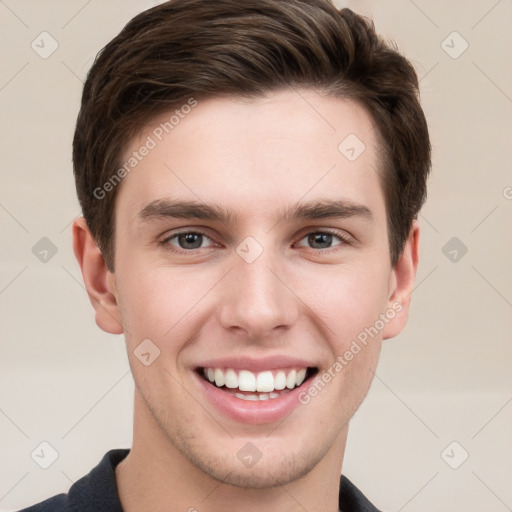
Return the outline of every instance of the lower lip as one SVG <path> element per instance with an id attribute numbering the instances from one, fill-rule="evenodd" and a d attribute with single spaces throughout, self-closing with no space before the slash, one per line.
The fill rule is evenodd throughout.
<path id="1" fill-rule="evenodd" d="M 208 398 L 219 411 L 225 415 L 237 421 L 255 425 L 273 423 L 281 420 L 293 411 L 296 407 L 300 406 L 299 397 L 300 392 L 309 385 L 310 378 L 294 389 L 278 397 L 266 400 L 250 401 L 238 398 L 229 393 L 224 391 L 203 379 L 194 371 L 193 373 L 195 378 Z"/>

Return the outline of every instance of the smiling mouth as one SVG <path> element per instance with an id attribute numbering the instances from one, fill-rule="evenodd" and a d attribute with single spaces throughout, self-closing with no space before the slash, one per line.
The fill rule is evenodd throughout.
<path id="1" fill-rule="evenodd" d="M 219 389 L 228 393 L 240 399 L 248 401 L 257 401 L 272 400 L 290 392 L 314 376 L 319 370 L 315 367 L 300 367 L 275 370 L 269 370 L 256 373 L 248 370 L 243 370 L 228 368 L 211 368 L 199 367 L 196 371 L 202 379 Z"/>

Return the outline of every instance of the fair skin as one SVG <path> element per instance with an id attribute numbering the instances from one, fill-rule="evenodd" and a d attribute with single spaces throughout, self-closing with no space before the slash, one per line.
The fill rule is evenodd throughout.
<path id="1" fill-rule="evenodd" d="M 360 105 L 307 90 L 282 90 L 254 100 L 220 98 L 201 102 L 123 179 L 115 203 L 115 271 L 110 273 L 83 219 L 74 221 L 74 248 L 100 328 L 111 333 L 124 333 L 135 386 L 133 447 L 115 471 L 121 502 L 126 512 L 152 510 L 247 511 L 338 511 L 339 480 L 350 418 L 364 399 L 377 364 L 382 339 L 394 337 L 405 327 L 418 259 L 419 230 L 415 221 L 399 262 L 392 267 L 390 260 L 385 202 L 378 173 L 381 165 L 372 119 Z M 308 367 L 307 380 L 291 393 L 263 401 L 236 398 L 200 377 L 201 368 L 218 364 L 236 370 L 273 370 Z M 284 410 L 280 403 L 312 385 L 346 351 L 357 336 L 398 303 L 401 308 L 307 405 L 293 398 Z M 147 205 L 155 201 L 193 201 L 233 211 L 231 219 L 177 218 Z M 343 203 L 343 214 L 337 217 L 286 218 L 282 215 L 294 205 L 322 200 Z M 356 134 L 367 149 L 352 162 L 337 147 L 349 134 Z M 160 355 L 147 367 L 133 353 L 146 338 L 160 350 Z M 163 114 L 129 144 L 126 155 L 139 148 L 158 125 L 170 117 Z M 263 252 L 249 263 L 236 248 L 259 252 L 258 245 L 247 245 L 246 237 L 256 240 Z M 239 452 L 244 449 L 261 457 L 255 464 L 245 464 Z M 172 235 L 187 231 L 188 237 Z M 269 414 L 268 404 L 277 404 Z"/>

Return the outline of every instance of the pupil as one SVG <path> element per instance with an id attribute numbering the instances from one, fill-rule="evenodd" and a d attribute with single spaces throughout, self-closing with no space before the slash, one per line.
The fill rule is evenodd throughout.
<path id="1" fill-rule="evenodd" d="M 321 245 L 321 247 L 314 247 L 317 248 L 325 248 L 329 247 L 332 241 L 332 235 L 327 233 L 317 233 L 309 236 L 309 241 L 312 245 L 317 244 L 317 243 Z"/>
<path id="2" fill-rule="evenodd" d="M 201 245 L 201 239 L 202 235 L 197 233 L 186 233 L 188 234 L 183 234 L 179 236 L 179 240 L 181 248 L 199 248 Z"/>

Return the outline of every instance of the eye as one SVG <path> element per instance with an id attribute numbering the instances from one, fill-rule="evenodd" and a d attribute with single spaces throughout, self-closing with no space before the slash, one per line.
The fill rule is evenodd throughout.
<path id="1" fill-rule="evenodd" d="M 317 231 L 308 233 L 301 240 L 298 245 L 304 247 L 304 246 L 309 247 L 319 252 L 327 252 L 324 250 L 341 245 L 350 243 L 347 237 L 339 233 L 328 230 L 323 231 Z M 305 241 L 305 244 L 300 242 Z"/>
<path id="2" fill-rule="evenodd" d="M 206 240 L 211 241 L 211 239 L 204 233 L 197 231 L 187 231 L 185 232 L 177 233 L 162 240 L 161 244 L 165 247 L 178 252 L 186 252 L 197 249 L 208 247 L 208 245 L 202 245 Z"/>

